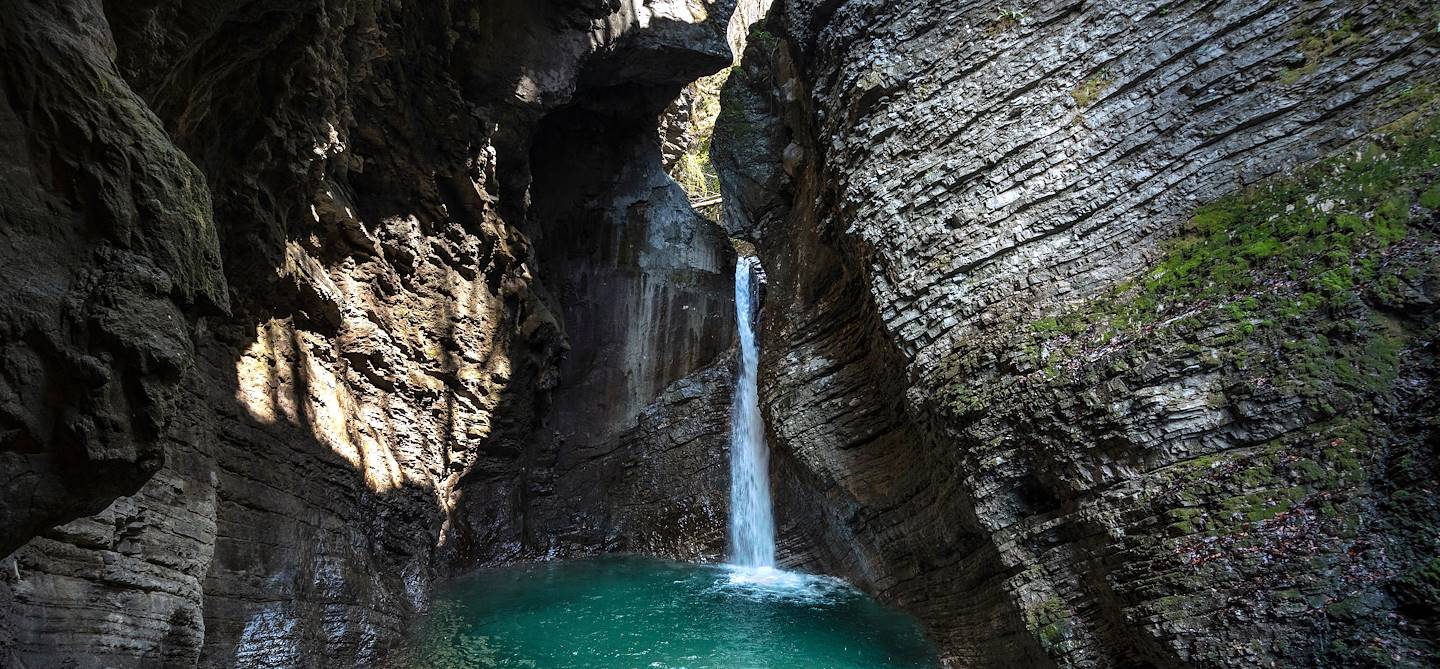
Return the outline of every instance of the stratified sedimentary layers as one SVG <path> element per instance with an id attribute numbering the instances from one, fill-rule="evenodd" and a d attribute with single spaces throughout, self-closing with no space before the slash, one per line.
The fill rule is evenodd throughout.
<path id="1" fill-rule="evenodd" d="M 723 544 L 725 436 L 732 370 L 731 251 L 724 233 L 694 215 L 661 169 L 655 117 L 685 83 L 725 65 L 729 2 L 524 1 L 433 3 L 80 0 L 0 5 L 3 258 L 0 375 L 0 662 L 20 666 L 362 666 L 376 662 L 426 602 L 434 575 L 483 563 L 616 549 L 713 558 Z M 751 36 L 748 62 L 729 79 L 715 140 L 730 235 L 759 239 L 768 277 L 761 399 L 770 422 L 784 560 L 843 574 L 921 617 L 956 666 L 1428 665 L 1436 658 L 1435 305 L 1439 295 L 1435 8 L 1423 3 L 991 4 L 794 0 Z"/>
<path id="2" fill-rule="evenodd" d="M 1437 275 L 1435 162 L 1436 9 L 1424 3 L 982 3 L 789 1 L 752 35 L 744 66 L 726 87 L 714 151 L 736 233 L 757 236 L 769 277 L 761 392 L 775 449 L 782 539 L 790 562 L 840 573 L 921 617 L 954 666 L 1228 666 L 1393 663 L 1415 666 L 1435 662 L 1437 509 L 1426 491 L 1436 479 L 1434 405 Z"/>
<path id="3" fill-rule="evenodd" d="M 654 117 L 683 85 L 731 62 L 725 38 L 732 3 L 530 2 L 404 3 L 156 0 L 141 2 L 7 2 L 0 31 L 7 67 L 3 85 L 5 310 L 3 373 L 3 513 L 0 517 L 0 664 L 32 667 L 363 666 L 376 662 L 426 603 L 434 575 L 487 562 L 616 548 L 713 557 L 722 543 L 711 522 L 724 516 L 723 464 L 731 331 L 730 248 L 722 232 L 696 217 L 660 169 Z M 611 402 L 609 384 L 590 384 L 581 365 L 598 358 L 629 377 L 622 401 Z M 574 415 L 604 427 L 568 442 L 554 436 Z M 551 392 L 563 395 L 573 415 L 551 411 Z M 563 253 L 567 238 L 588 242 L 580 253 Z M 566 121 L 603 118 L 602 128 Z"/>

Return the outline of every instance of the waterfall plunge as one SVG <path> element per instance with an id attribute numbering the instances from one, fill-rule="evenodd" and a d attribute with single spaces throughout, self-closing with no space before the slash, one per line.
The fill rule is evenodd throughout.
<path id="1" fill-rule="evenodd" d="M 731 439 L 730 540 L 733 564 L 743 567 L 773 567 L 775 554 L 773 518 L 768 475 L 768 453 L 758 401 L 757 375 L 758 367 L 758 347 L 755 336 L 752 304 L 756 292 L 753 285 L 755 258 L 740 257 L 737 261 L 735 277 L 735 302 L 740 345 L 740 362 L 733 401 L 731 421 Z"/>

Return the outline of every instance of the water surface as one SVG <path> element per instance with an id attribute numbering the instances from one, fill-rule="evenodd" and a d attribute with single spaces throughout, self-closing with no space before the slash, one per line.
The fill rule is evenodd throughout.
<path id="1" fill-rule="evenodd" d="M 416 647 L 400 665 L 407 669 L 498 668 L 560 669 L 934 669 L 939 665 L 933 650 L 911 619 L 876 603 L 839 580 L 774 570 L 688 564 L 635 557 L 611 557 L 587 560 L 543 563 L 484 570 L 446 584 L 437 594 L 434 611 L 418 634 Z"/>

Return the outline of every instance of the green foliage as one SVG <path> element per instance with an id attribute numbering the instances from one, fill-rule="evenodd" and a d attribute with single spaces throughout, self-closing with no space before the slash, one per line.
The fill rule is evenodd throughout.
<path id="1" fill-rule="evenodd" d="M 748 84 L 748 76 L 743 68 L 737 65 L 728 70 L 719 94 L 720 110 L 714 125 L 714 131 L 726 137 L 728 142 L 739 145 L 749 144 L 757 140 L 759 132 L 753 125 L 744 111 L 746 106 L 744 89 Z"/>
<path id="2" fill-rule="evenodd" d="M 1433 210 L 1440 209 L 1440 182 L 1436 182 L 1419 197 L 1419 204 L 1423 207 Z"/>
<path id="3" fill-rule="evenodd" d="M 1440 114 L 1421 101 L 1418 109 L 1375 135 L 1375 140 L 1282 178 L 1272 179 L 1198 208 L 1149 270 L 1070 312 L 1037 319 L 984 353 L 971 349 L 952 359 L 941 376 L 943 400 L 954 415 L 973 418 L 982 414 L 999 393 L 1011 393 L 1031 382 L 1054 386 L 1087 376 L 1117 378 L 1131 369 L 1182 355 L 1205 368 L 1229 367 L 1244 387 L 1256 382 L 1285 390 L 1322 414 L 1344 409 L 1362 397 L 1390 392 L 1407 336 L 1383 315 L 1383 309 L 1401 310 L 1430 276 L 1430 231 L 1412 226 L 1412 212 L 1430 208 L 1440 196 L 1434 176 L 1440 161 Z M 1015 387 L 976 382 L 975 372 L 994 365 L 997 357 L 1026 380 Z"/>
<path id="4" fill-rule="evenodd" d="M 1389 147 L 1371 143 L 1353 156 L 1327 160 L 1288 179 L 1275 180 L 1201 207 L 1168 246 L 1164 257 L 1141 279 L 1123 284 L 1106 298 L 1078 313 L 1036 321 L 1031 329 L 1038 335 L 1082 332 L 1101 321 L 1110 328 L 1133 329 L 1168 317 L 1184 309 L 1209 304 L 1224 304 L 1231 320 L 1244 321 L 1272 315 L 1295 318 L 1320 308 L 1341 309 L 1354 298 L 1355 290 L 1379 278 L 1374 256 L 1409 233 L 1411 205 L 1440 197 L 1425 177 L 1440 161 L 1440 122 L 1433 119 L 1416 135 L 1397 138 Z"/>
<path id="5" fill-rule="evenodd" d="M 1293 84 L 1316 71 L 1321 63 L 1330 56 L 1341 50 L 1365 42 L 1365 35 L 1355 32 L 1352 22 L 1346 20 L 1335 28 L 1318 32 L 1308 27 L 1295 30 L 1291 36 L 1299 41 L 1298 47 L 1304 58 L 1303 63 L 1298 66 L 1284 71 L 1280 77 L 1282 83 Z"/>
<path id="6" fill-rule="evenodd" d="M 772 51 L 779 46 L 780 39 L 765 29 L 763 20 L 752 26 L 747 38 L 747 44 L 755 45 L 768 51 Z"/>
<path id="7" fill-rule="evenodd" d="M 1406 598 L 1417 604 L 1425 606 L 1432 611 L 1440 612 L 1440 557 L 1436 557 L 1408 574 L 1401 579 L 1400 585 Z"/>
<path id="8" fill-rule="evenodd" d="M 958 415 L 968 415 L 983 410 L 985 406 L 985 400 L 984 396 L 975 392 L 966 384 L 955 384 L 949 387 L 946 399 L 952 412 Z"/>
<path id="9" fill-rule="evenodd" d="M 1072 90 L 1071 94 L 1077 106 L 1082 109 L 1089 107 L 1100 98 L 1102 92 L 1113 83 L 1110 73 L 1106 71 L 1102 71 L 1078 85 Z"/>
<path id="10" fill-rule="evenodd" d="M 1053 649 L 1063 641 L 1068 632 L 1070 613 L 1066 610 L 1064 601 L 1057 596 L 1053 595 L 1035 604 L 1025 607 L 1024 614 L 1027 628 L 1040 642 L 1047 649 Z"/>
<path id="11" fill-rule="evenodd" d="M 1029 15 L 1027 11 L 1016 6 L 997 8 L 997 15 L 991 30 L 992 33 L 1000 33 L 1009 31 L 1019 27 Z"/>
<path id="12" fill-rule="evenodd" d="M 697 139 L 672 167 L 670 175 L 695 199 L 711 197 L 720 193 L 718 175 L 710 161 L 710 150 L 717 123 L 721 121 L 722 111 L 722 95 L 728 76 L 740 69 L 736 67 L 696 81 L 691 111 L 692 131 Z M 701 214 L 718 221 L 720 211 L 718 204 L 699 209 Z"/>

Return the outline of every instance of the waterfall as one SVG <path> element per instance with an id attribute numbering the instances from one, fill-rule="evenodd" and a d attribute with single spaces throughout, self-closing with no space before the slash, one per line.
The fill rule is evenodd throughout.
<path id="1" fill-rule="evenodd" d="M 768 476 L 768 453 L 758 401 L 757 375 L 758 369 L 758 347 L 755 334 L 752 302 L 755 296 L 754 282 L 756 258 L 740 257 L 737 262 L 735 277 L 736 317 L 740 343 L 740 359 L 731 414 L 731 450 L 730 529 L 731 559 L 735 565 L 743 567 L 774 567 L 774 526 Z"/>

